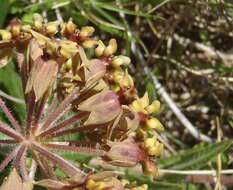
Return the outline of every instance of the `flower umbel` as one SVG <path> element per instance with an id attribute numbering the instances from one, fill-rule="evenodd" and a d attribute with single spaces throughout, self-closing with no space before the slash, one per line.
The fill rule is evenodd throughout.
<path id="1" fill-rule="evenodd" d="M 0 165 L 0 172 L 13 160 L 13 168 L 21 168 L 21 174 L 24 181 L 33 180 L 38 167 L 44 179 L 36 184 L 55 189 L 82 189 L 93 190 L 122 189 L 136 189 L 136 187 L 125 186 L 113 172 L 107 173 L 88 171 L 60 155 L 57 151 L 65 151 L 89 154 L 99 156 L 109 164 L 122 167 L 131 167 L 142 163 L 145 174 L 152 176 L 156 175 L 154 157 L 160 155 L 163 147 L 157 140 L 153 130 L 163 130 L 162 124 L 153 115 L 159 112 L 160 104 L 157 100 L 149 104 L 149 99 L 147 93 L 142 98 L 138 97 L 132 77 L 125 68 L 131 62 L 128 57 L 121 55 L 114 55 L 117 51 L 117 44 L 115 39 L 111 39 L 106 46 L 102 41 L 91 38 L 95 28 L 87 26 L 80 29 L 72 22 L 62 23 L 56 21 L 45 24 L 42 17 L 38 14 L 34 14 L 34 24 L 30 25 L 15 21 L 11 23 L 10 30 L 0 30 L 1 41 L 0 46 L 4 55 L 0 57 L 4 60 L 0 66 L 4 66 L 14 51 L 22 81 L 27 112 L 24 125 L 20 126 L 0 97 L 0 107 L 8 118 L 10 125 L 0 121 L 0 132 L 7 137 L 0 140 L 0 146 L 13 145 L 12 149 Z M 84 136 L 83 140 L 65 140 L 67 135 L 75 134 L 81 132 Z M 94 48 L 96 58 L 88 59 L 85 52 L 85 48 Z M 58 167 L 66 176 L 63 180 L 57 176 L 55 171 Z M 147 185 L 141 185 L 138 189 L 147 189 Z"/>

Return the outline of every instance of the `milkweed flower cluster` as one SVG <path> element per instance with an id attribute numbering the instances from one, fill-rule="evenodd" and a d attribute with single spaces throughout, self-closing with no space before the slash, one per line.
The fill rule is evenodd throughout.
<path id="1" fill-rule="evenodd" d="M 163 126 L 155 116 L 159 112 L 160 103 L 156 100 L 150 104 L 147 92 L 142 98 L 138 97 L 133 80 L 126 68 L 131 62 L 130 58 L 122 55 L 115 55 L 117 51 L 117 43 L 115 39 L 111 39 L 107 45 L 100 40 L 96 40 L 91 37 L 96 29 L 89 26 L 79 28 L 71 21 L 64 23 L 57 21 L 46 23 L 39 14 L 33 14 L 34 23 L 31 25 L 17 21 L 12 21 L 8 30 L 0 30 L 1 66 L 5 65 L 13 53 L 16 58 L 25 94 L 25 100 L 27 112 L 25 124 L 21 127 L 14 118 L 2 99 L 0 99 L 0 106 L 10 122 L 10 126 L 0 120 L 0 131 L 8 138 L 0 139 L 0 146 L 11 144 L 13 148 L 5 159 L 0 163 L 0 172 L 13 160 L 13 168 L 20 167 L 23 180 L 33 180 L 38 167 L 44 179 L 35 183 L 42 186 L 55 189 L 85 189 L 89 190 L 126 189 L 147 189 L 147 185 L 135 187 L 119 179 L 114 171 L 103 171 L 93 172 L 79 166 L 75 163 L 62 157 L 57 150 L 91 154 L 99 157 L 108 164 L 121 167 L 133 167 L 141 163 L 144 174 L 152 177 L 156 175 L 156 157 L 160 155 L 164 146 L 158 141 L 154 130 L 163 130 Z M 60 140 L 66 139 L 66 135 L 73 134 L 82 132 L 85 137 L 80 140 Z M 63 178 L 56 176 L 55 168 L 60 169 L 67 176 Z M 86 49 L 93 49 L 94 54 L 93 58 L 87 58 Z M 68 118 L 64 116 L 70 113 Z"/>

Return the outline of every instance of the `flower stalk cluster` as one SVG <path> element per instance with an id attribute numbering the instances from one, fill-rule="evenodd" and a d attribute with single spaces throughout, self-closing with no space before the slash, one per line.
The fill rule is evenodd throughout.
<path id="1" fill-rule="evenodd" d="M 0 30 L 1 42 L 0 40 L 2 66 L 7 63 L 13 53 L 16 57 L 25 95 L 27 113 L 24 126 L 20 126 L 7 107 L 2 99 L 0 99 L 0 107 L 9 119 L 10 126 L 0 121 L 0 132 L 5 135 L 6 139 L 0 139 L 0 146 L 12 145 L 13 148 L 5 159 L 0 163 L 0 172 L 13 160 L 13 168 L 21 168 L 21 175 L 25 181 L 33 180 L 38 167 L 44 179 L 35 183 L 39 185 L 54 189 L 85 189 L 89 190 L 126 189 L 147 189 L 146 185 L 138 187 L 133 186 L 118 179 L 116 174 L 112 171 L 103 171 L 95 172 L 82 169 L 76 164 L 64 158 L 56 152 L 58 150 L 90 154 L 98 156 L 111 165 L 123 167 L 133 167 L 141 163 L 144 174 L 154 177 L 156 173 L 156 165 L 155 158 L 161 154 L 164 146 L 157 140 L 155 130 L 163 130 L 163 126 L 155 116 L 160 110 L 160 103 L 156 100 L 150 104 L 147 92 L 142 98 L 138 97 L 133 80 L 126 68 L 131 61 L 128 57 L 121 55 L 115 55 L 117 51 L 117 42 L 112 38 L 106 46 L 102 41 L 91 37 L 95 31 L 93 27 L 89 26 L 79 28 L 71 21 L 64 23 L 57 21 L 46 23 L 39 14 L 34 14 L 34 21 L 32 25 L 18 21 L 11 22 L 8 30 Z M 68 135 L 82 132 L 85 140 L 62 140 Z M 56 175 L 56 168 L 61 169 L 66 176 L 63 180 Z M 91 59 L 86 56 L 86 49 L 93 49 L 95 55 Z M 68 118 L 64 117 L 69 113 Z"/>

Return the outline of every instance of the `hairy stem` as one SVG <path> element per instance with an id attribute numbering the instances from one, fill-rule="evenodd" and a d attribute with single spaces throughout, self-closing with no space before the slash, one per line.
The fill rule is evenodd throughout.
<path id="1" fill-rule="evenodd" d="M 58 168 L 60 168 L 63 172 L 69 176 L 74 176 L 79 173 L 80 174 L 86 174 L 66 160 L 60 156 L 47 150 L 41 146 L 37 144 L 34 143 L 31 145 L 33 149 L 40 153 L 48 159 L 55 163 Z"/>
<path id="2" fill-rule="evenodd" d="M 10 162 L 11 162 L 18 152 L 20 148 L 20 146 L 17 146 L 16 148 L 11 151 L 5 159 L 1 162 L 0 167 L 0 173 L 9 163 Z"/>
<path id="3" fill-rule="evenodd" d="M 18 151 L 18 152 L 14 161 L 13 166 L 13 167 L 17 169 L 19 165 L 21 159 L 23 155 L 26 150 L 26 146 L 24 145 L 22 145 Z"/>
<path id="4" fill-rule="evenodd" d="M 62 113 L 64 113 L 65 108 L 67 108 L 67 105 L 79 91 L 79 87 L 76 87 L 71 94 L 68 95 L 62 102 L 55 110 L 54 112 L 49 115 L 44 124 L 42 128 L 43 129 L 47 129 L 50 125 L 56 121 L 61 117 Z M 70 107 L 67 111 L 72 107 L 70 105 Z"/>
<path id="5" fill-rule="evenodd" d="M 20 133 L 22 132 L 20 125 L 18 123 L 13 116 L 10 111 L 7 107 L 2 99 L 0 97 L 0 107 L 6 115 L 13 127 Z"/>
<path id="6" fill-rule="evenodd" d="M 1 132 L 6 135 L 15 139 L 15 140 L 22 141 L 23 139 L 23 138 L 20 133 L 19 133 L 11 128 L 0 121 L 0 132 Z"/>
<path id="7" fill-rule="evenodd" d="M 83 153 L 92 154 L 102 156 L 104 156 L 106 152 L 103 150 L 87 147 L 70 146 L 68 142 L 67 145 L 62 145 L 51 143 L 44 143 L 45 146 L 50 148 L 63 150 L 76 152 Z"/>
<path id="8" fill-rule="evenodd" d="M 84 126 L 72 129 L 69 129 L 57 132 L 47 136 L 49 138 L 59 137 L 64 135 L 76 133 L 85 131 L 89 131 L 93 130 L 97 128 L 101 128 L 106 127 L 106 124 L 102 124 L 104 125 L 94 125 Z"/>
<path id="9" fill-rule="evenodd" d="M 87 116 L 87 114 L 83 112 L 79 112 L 81 113 L 78 113 L 73 116 L 72 116 L 69 118 L 59 123 L 53 127 L 48 130 L 47 130 L 43 132 L 36 137 L 41 138 L 42 138 L 55 132 L 56 131 L 68 126 L 70 126 L 78 122 L 79 122 Z"/>
<path id="10" fill-rule="evenodd" d="M 27 114 L 26 127 L 26 131 L 25 129 L 26 136 L 29 136 L 31 131 L 31 127 L 33 116 L 33 114 L 35 106 L 35 97 L 33 93 L 31 93 L 28 95 L 28 99 L 27 104 L 28 105 L 27 110 Z"/>

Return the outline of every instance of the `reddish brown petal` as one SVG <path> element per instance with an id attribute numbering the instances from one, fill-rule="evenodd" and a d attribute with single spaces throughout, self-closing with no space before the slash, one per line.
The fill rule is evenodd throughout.
<path id="1" fill-rule="evenodd" d="M 106 154 L 106 160 L 109 161 L 113 165 L 124 167 L 131 167 L 136 165 L 141 159 L 141 151 L 139 147 L 135 142 L 133 139 L 126 139 L 125 141 L 121 142 L 114 142 L 112 143 L 110 151 Z"/>
<path id="2" fill-rule="evenodd" d="M 79 110 L 91 112 L 89 117 L 87 121 L 86 120 L 85 125 L 100 124 L 102 124 L 110 121 L 117 117 L 121 110 L 121 106 L 118 100 L 118 96 L 112 91 L 108 90 L 105 90 L 91 97 L 83 102 L 79 105 Z"/>
<path id="3" fill-rule="evenodd" d="M 56 75 L 58 71 L 58 67 L 57 63 L 53 60 L 44 61 L 41 57 L 40 57 L 35 60 L 35 61 L 28 80 L 26 88 L 26 93 L 30 92 L 32 89 L 33 88 L 36 97 L 36 101 L 38 101 L 44 94 L 52 85 L 55 79 Z"/>
<path id="4" fill-rule="evenodd" d="M 104 75 L 106 71 L 106 67 L 104 63 L 98 59 L 93 59 L 91 60 L 90 60 L 86 66 L 87 68 L 85 72 L 85 77 L 86 83 L 91 83 L 96 81 L 102 78 Z"/>

